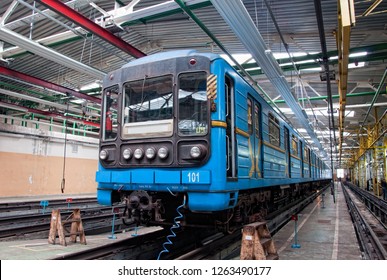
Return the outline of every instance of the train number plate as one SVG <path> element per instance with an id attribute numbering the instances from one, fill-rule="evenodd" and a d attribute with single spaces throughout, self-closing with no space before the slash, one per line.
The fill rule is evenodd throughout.
<path id="1" fill-rule="evenodd" d="M 183 171 L 182 174 L 182 183 L 187 184 L 210 184 L 210 172 L 208 171 Z"/>

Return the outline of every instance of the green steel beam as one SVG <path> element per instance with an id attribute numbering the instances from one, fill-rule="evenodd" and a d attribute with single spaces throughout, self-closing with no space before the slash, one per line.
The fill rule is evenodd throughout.
<path id="1" fill-rule="evenodd" d="M 35 95 L 40 98 L 45 100 L 52 101 L 56 101 L 60 100 L 61 97 L 63 97 L 63 95 L 59 95 L 58 93 L 58 97 L 56 97 L 45 94 L 21 87 L 17 86 L 4 82 L 0 82 L 0 87 L 1 85 L 4 89 L 17 90 L 30 93 L 31 94 Z"/>
<path id="2" fill-rule="evenodd" d="M 349 50 L 350 54 L 362 52 L 372 53 L 387 50 L 387 43 L 381 43 L 383 44 L 378 44 L 361 47 L 352 48 Z M 319 53 L 315 54 L 310 54 L 303 56 L 292 57 L 294 62 L 299 62 L 307 60 L 318 60 L 322 61 L 322 53 Z M 260 67 L 254 62 L 250 63 L 242 64 L 242 66 L 246 69 Z M 287 63 L 291 63 L 291 59 L 289 58 L 286 58 L 282 59 L 276 59 L 279 64 Z M 336 51 L 331 51 L 327 53 L 329 58 L 330 57 L 338 56 L 338 52 Z M 363 57 L 367 57 L 369 54 L 368 55 Z"/>
<path id="3" fill-rule="evenodd" d="M 349 58 L 349 63 L 374 61 L 385 60 L 387 59 L 387 52 L 384 52 L 380 53 L 368 54 L 367 56 L 361 57 L 355 57 Z M 296 65 L 299 70 L 303 70 L 318 67 L 322 66 L 321 65 L 321 64 L 317 62 L 309 62 L 311 63 L 296 64 Z M 247 70 L 248 73 L 253 76 L 256 75 L 260 75 L 264 74 L 262 70 L 258 69 L 259 70 Z M 281 67 L 282 71 L 286 72 L 287 71 L 293 71 L 294 69 L 292 65 L 287 65 L 289 66 L 283 66 Z M 331 60 L 328 62 L 331 66 L 332 65 L 338 64 L 338 60 Z M 233 68 L 237 69 L 236 67 Z"/>
<path id="4" fill-rule="evenodd" d="M 352 93 L 345 95 L 349 98 L 352 97 L 371 96 L 375 95 L 375 92 L 373 91 L 371 92 Z M 299 98 L 298 101 L 304 101 L 311 100 L 309 101 L 323 100 L 329 98 L 326 96 L 316 96 L 318 97 L 303 98 Z M 286 102 L 283 100 L 277 100 L 273 102 L 277 104 L 284 103 Z M 339 97 L 339 95 L 332 95 L 332 99 L 338 99 Z M 380 94 L 386 94 L 387 92 L 387 91 L 381 91 Z"/>

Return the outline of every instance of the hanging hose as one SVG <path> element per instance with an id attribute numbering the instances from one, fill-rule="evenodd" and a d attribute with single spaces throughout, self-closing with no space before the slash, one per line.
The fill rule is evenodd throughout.
<path id="1" fill-rule="evenodd" d="M 62 177 L 61 186 L 61 192 L 64 193 L 65 187 L 65 175 L 66 159 L 67 141 L 67 119 L 69 108 L 69 99 L 67 102 L 67 108 L 65 114 L 64 114 L 66 118 L 64 123 L 65 123 L 64 127 L 65 131 L 64 148 L 63 163 Z"/>
<path id="2" fill-rule="evenodd" d="M 173 242 L 169 239 L 177 236 L 176 235 L 174 231 L 174 230 L 180 228 L 180 221 L 177 221 L 183 218 L 183 216 L 181 212 L 179 210 L 185 206 L 186 202 L 186 198 L 184 195 L 183 204 L 177 207 L 176 211 L 178 214 L 179 215 L 174 218 L 174 223 L 170 229 L 171 234 L 166 237 L 167 241 L 163 243 L 163 246 L 164 250 L 160 251 L 157 260 L 160 260 L 161 255 L 164 253 L 169 253 L 169 251 L 166 247 L 166 245 L 173 245 Z"/>

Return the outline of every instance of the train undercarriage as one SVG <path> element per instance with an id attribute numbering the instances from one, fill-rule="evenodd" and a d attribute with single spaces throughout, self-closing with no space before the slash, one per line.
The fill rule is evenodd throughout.
<path id="1" fill-rule="evenodd" d="M 307 183 L 278 186 L 245 191 L 239 191 L 238 200 L 235 207 L 223 211 L 211 212 L 193 212 L 188 209 L 185 194 L 174 194 L 166 192 L 157 192 L 135 191 L 122 197 L 122 199 L 126 205 L 123 220 L 124 224 L 149 225 L 156 225 L 169 227 L 174 224 L 180 227 L 194 227 L 217 228 L 219 231 L 229 233 L 239 226 L 245 224 L 263 220 L 270 214 L 291 204 L 314 192 L 322 186 L 322 182 L 311 182 Z"/>

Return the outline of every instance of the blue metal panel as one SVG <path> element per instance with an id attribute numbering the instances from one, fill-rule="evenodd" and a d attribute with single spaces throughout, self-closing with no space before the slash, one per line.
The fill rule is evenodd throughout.
<path id="1" fill-rule="evenodd" d="M 245 136 L 237 135 L 237 140 L 238 146 L 237 144 L 238 153 L 238 157 L 237 161 L 238 165 L 238 177 L 241 178 L 249 177 L 249 172 L 252 166 L 250 154 L 252 151 L 249 150 L 249 147 L 248 140 Z"/>
<path id="2" fill-rule="evenodd" d="M 145 184 L 153 184 L 154 182 L 154 171 L 152 170 L 133 170 L 132 173 L 132 183 Z"/>
<path id="3" fill-rule="evenodd" d="M 182 171 L 182 183 L 185 184 L 210 184 L 211 182 L 211 173 L 210 171 L 202 170 L 190 170 L 188 171 Z"/>
<path id="4" fill-rule="evenodd" d="M 236 120 L 235 122 L 237 127 L 242 130 L 247 131 L 247 94 L 248 89 L 244 89 L 240 84 L 236 83 L 235 88 L 236 86 L 235 97 L 235 108 Z"/>
<path id="5" fill-rule="evenodd" d="M 283 152 L 277 151 L 277 150 L 267 146 L 264 146 L 264 177 L 267 178 L 284 178 L 285 176 L 285 156 Z"/>
<path id="6" fill-rule="evenodd" d="M 112 174 L 111 178 L 111 182 L 116 183 L 130 183 L 131 181 L 131 172 L 129 171 L 113 171 Z"/>
<path id="7" fill-rule="evenodd" d="M 188 205 L 190 210 L 195 211 L 218 211 L 234 207 L 236 203 L 238 194 L 237 192 L 229 193 L 204 193 L 188 192 Z"/>
<path id="8" fill-rule="evenodd" d="M 111 206 L 112 204 L 111 192 L 110 190 L 106 190 L 98 189 L 97 192 L 97 200 L 98 204 Z"/>
<path id="9" fill-rule="evenodd" d="M 181 172 L 179 171 L 162 171 L 158 170 L 156 171 L 155 172 L 155 183 L 158 184 L 180 184 L 181 182 Z"/>
<path id="10" fill-rule="evenodd" d="M 111 172 L 109 171 L 97 171 L 96 174 L 96 182 L 103 183 L 110 183 L 111 181 Z"/>
<path id="11" fill-rule="evenodd" d="M 299 159 L 294 159 L 296 158 L 291 157 L 291 177 L 294 178 L 301 178 L 301 164 Z"/>

